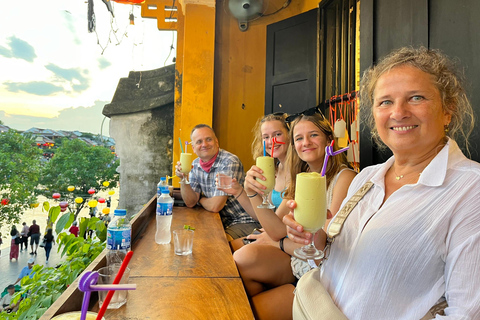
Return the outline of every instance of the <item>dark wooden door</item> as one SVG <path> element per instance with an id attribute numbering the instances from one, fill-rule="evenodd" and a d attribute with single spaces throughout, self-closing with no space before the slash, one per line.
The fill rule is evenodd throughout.
<path id="1" fill-rule="evenodd" d="M 318 40 L 317 29 L 318 10 L 316 9 L 267 26 L 267 42 L 265 104 L 265 114 L 276 112 L 296 113 L 317 105 L 318 96 L 317 75 L 317 45 Z"/>
<path id="2" fill-rule="evenodd" d="M 463 67 L 467 80 L 467 90 L 476 114 L 477 120 L 480 116 L 480 66 L 480 60 L 477 55 L 480 50 L 479 34 L 480 22 L 477 15 L 480 11 L 480 0 L 406 0 L 388 1 L 360 0 L 360 64 L 361 74 L 367 68 L 395 48 L 411 45 L 416 46 L 422 45 L 429 48 L 441 50 L 452 58 L 458 59 L 459 65 Z M 370 130 L 362 124 L 361 129 L 360 155 L 361 167 L 382 162 L 389 157 L 391 153 L 380 153 L 372 142 Z M 478 147 L 478 142 L 480 138 L 480 129 L 477 125 L 469 140 L 471 145 L 470 150 L 472 160 L 480 161 L 480 153 Z"/>

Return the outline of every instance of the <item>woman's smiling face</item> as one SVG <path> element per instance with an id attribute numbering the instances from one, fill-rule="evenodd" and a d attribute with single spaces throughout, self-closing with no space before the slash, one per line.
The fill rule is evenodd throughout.
<path id="1" fill-rule="evenodd" d="M 308 163 L 310 167 L 320 164 L 322 167 L 325 154 L 325 148 L 328 143 L 326 135 L 313 123 L 307 120 L 300 120 L 295 126 L 293 136 L 295 149 L 300 159 Z"/>
<path id="2" fill-rule="evenodd" d="M 391 149 L 394 154 L 420 154 L 430 151 L 438 145 L 445 136 L 444 127 L 451 121 L 451 116 L 443 111 L 440 93 L 433 80 L 432 76 L 412 66 L 404 65 L 393 68 L 378 79 L 373 96 L 374 100 L 373 111 L 377 130 L 383 142 Z"/>
<path id="3" fill-rule="evenodd" d="M 273 120 L 264 122 L 261 126 L 262 139 L 265 143 L 266 148 L 266 152 L 271 156 L 275 158 L 285 158 L 288 148 L 288 133 L 284 126 L 279 120 Z M 275 138 L 277 142 L 282 142 L 285 144 L 275 144 L 273 151 L 273 155 L 271 154 L 272 150 L 272 139 Z"/>

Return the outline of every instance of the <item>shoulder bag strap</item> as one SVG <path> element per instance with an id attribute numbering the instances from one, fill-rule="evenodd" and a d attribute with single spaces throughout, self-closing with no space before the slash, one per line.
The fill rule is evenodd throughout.
<path id="1" fill-rule="evenodd" d="M 370 189 L 373 185 L 374 182 L 368 181 L 352 196 L 337 214 L 334 220 L 330 225 L 327 232 L 328 238 L 332 242 L 335 237 L 340 233 L 344 223 L 348 216 L 358 203 Z"/>

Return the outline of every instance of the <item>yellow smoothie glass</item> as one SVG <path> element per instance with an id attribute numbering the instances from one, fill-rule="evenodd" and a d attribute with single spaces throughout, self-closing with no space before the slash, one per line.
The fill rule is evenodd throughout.
<path id="1" fill-rule="evenodd" d="M 316 172 L 309 173 L 301 173 L 297 174 L 296 179 L 295 200 L 297 205 L 294 211 L 294 216 L 296 221 L 303 226 L 304 230 L 312 233 L 313 235 L 324 226 L 327 214 L 326 193 L 326 177 Z M 310 244 L 301 248 L 297 248 L 294 253 L 299 259 L 307 260 L 311 259 L 316 260 L 323 258 L 324 253 L 316 248 L 314 245 L 314 235 Z"/>
<path id="2" fill-rule="evenodd" d="M 272 191 L 275 185 L 275 167 L 274 158 L 269 156 L 263 156 L 256 159 L 256 166 L 260 168 L 263 172 L 263 176 L 267 179 L 265 181 L 258 179 L 257 180 L 259 183 L 267 187 L 262 196 L 263 200 L 262 204 L 257 207 L 260 208 L 275 209 L 275 205 L 271 204 L 268 198 L 269 193 Z"/>
<path id="3" fill-rule="evenodd" d="M 181 172 L 185 174 L 184 175 L 181 181 L 181 183 L 189 184 L 189 182 L 187 178 L 187 174 L 191 171 L 192 163 L 192 154 L 190 153 L 181 153 L 180 156 L 181 168 Z"/>

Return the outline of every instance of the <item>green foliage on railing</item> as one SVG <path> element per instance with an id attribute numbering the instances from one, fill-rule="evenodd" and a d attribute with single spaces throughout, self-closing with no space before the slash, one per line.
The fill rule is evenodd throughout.
<path id="1" fill-rule="evenodd" d="M 55 267 L 46 267 L 38 265 L 34 266 L 32 271 L 34 274 L 32 278 L 24 277 L 21 281 L 22 290 L 16 294 L 12 301 L 15 303 L 20 300 L 18 311 L 8 314 L 5 312 L 0 312 L 0 320 L 35 320 L 40 318 L 43 314 L 66 289 L 105 248 L 106 228 L 103 221 L 95 217 L 80 219 L 80 230 L 79 237 L 63 232 L 58 233 L 58 252 L 61 252 L 61 258 L 66 256 L 65 261 Z M 70 227 L 73 221 L 73 213 L 66 213 L 58 218 L 56 225 L 56 230 L 63 231 Z M 49 217 L 55 222 L 58 216 L 56 207 L 47 206 L 49 213 Z M 84 235 L 90 230 L 94 232 L 94 236 L 84 238 Z"/>

